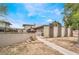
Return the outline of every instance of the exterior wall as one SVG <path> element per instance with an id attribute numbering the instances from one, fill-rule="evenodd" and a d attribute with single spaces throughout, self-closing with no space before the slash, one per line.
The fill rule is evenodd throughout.
<path id="1" fill-rule="evenodd" d="M 40 36 L 42 35 L 42 36 L 46 33 L 43 32 L 44 30 L 43 26 L 42 28 L 37 29 L 36 34 Z"/>
<path id="2" fill-rule="evenodd" d="M 2 22 L 0 22 L 0 27 L 5 27 L 3 28 L 7 27 L 5 28 L 10 28 L 10 25 Z"/>
<path id="3" fill-rule="evenodd" d="M 27 40 L 28 40 L 29 37 L 33 35 L 32 34 L 24 33 L 0 33 L 0 47 L 1 47 L 14 44 L 15 43 L 21 42 Z"/>
<path id="4" fill-rule="evenodd" d="M 32 27 L 33 28 L 36 26 L 34 25 L 27 25 L 23 27 L 25 28 L 23 29 L 27 29 L 26 30 Z"/>
<path id="5" fill-rule="evenodd" d="M 58 26 L 58 37 L 61 37 L 61 26 Z"/>
<path id="6" fill-rule="evenodd" d="M 58 37 L 58 27 L 54 27 L 53 30 L 54 28 L 53 33 L 54 33 L 53 37 Z"/>
<path id="7" fill-rule="evenodd" d="M 23 32 L 28 32 L 25 30 L 23 30 Z"/>
<path id="8" fill-rule="evenodd" d="M 67 28 L 67 32 L 68 32 L 67 36 L 70 37 L 71 37 L 73 33 L 72 34 L 72 29 L 71 28 Z"/>
<path id="9" fill-rule="evenodd" d="M 67 28 L 63 27 L 61 27 L 61 37 L 66 37 L 67 35 Z"/>
<path id="10" fill-rule="evenodd" d="M 79 43 L 79 30 L 73 30 L 73 36 L 75 40 L 75 41 Z"/>
<path id="11" fill-rule="evenodd" d="M 22 29 L 18 29 L 19 34 L 20 33 L 23 32 Z"/>
<path id="12" fill-rule="evenodd" d="M 33 26 L 24 26 L 25 31 L 26 30 L 31 28 Z"/>
<path id="13" fill-rule="evenodd" d="M 53 32 L 54 30 L 53 35 L 54 33 L 53 37 L 60 37 L 61 35 L 61 27 L 57 26 L 54 26 L 53 30 L 54 28 Z"/>
<path id="14" fill-rule="evenodd" d="M 42 33 L 44 37 L 52 37 L 50 38 L 57 37 L 69 37 L 73 36 L 72 29 L 71 28 L 67 28 L 59 26 L 55 26 L 49 25 L 51 26 L 45 26 L 41 28 L 37 29 L 37 31 L 38 35 L 42 35 Z"/>
<path id="15" fill-rule="evenodd" d="M 43 30 L 44 34 L 44 37 L 49 37 L 49 26 L 44 26 L 44 32 Z"/>
<path id="16" fill-rule="evenodd" d="M 36 27 L 31 25 L 26 25 L 25 27 L 24 25 L 24 28 L 23 32 L 27 32 L 28 29 Z"/>
<path id="17" fill-rule="evenodd" d="M 73 32 L 73 36 L 76 37 L 78 36 L 78 30 L 74 30 Z"/>
<path id="18" fill-rule="evenodd" d="M 49 36 L 52 37 L 53 37 L 53 26 L 50 25 L 49 32 Z"/>

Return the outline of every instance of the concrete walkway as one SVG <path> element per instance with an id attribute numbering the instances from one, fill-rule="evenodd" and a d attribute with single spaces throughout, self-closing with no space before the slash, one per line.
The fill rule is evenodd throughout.
<path id="1" fill-rule="evenodd" d="M 65 55 L 79 55 L 77 53 L 70 51 L 66 49 L 55 44 L 48 41 L 46 41 L 46 39 L 40 36 L 36 36 L 37 39 L 45 44 L 50 47 L 54 49 L 55 49 L 61 53 Z"/>

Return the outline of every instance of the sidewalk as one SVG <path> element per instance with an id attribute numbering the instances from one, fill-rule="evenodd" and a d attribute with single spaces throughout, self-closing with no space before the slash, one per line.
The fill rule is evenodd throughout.
<path id="1" fill-rule="evenodd" d="M 55 49 L 61 53 L 65 55 L 79 55 L 77 53 L 70 51 L 57 45 L 53 43 L 51 43 L 48 41 L 46 41 L 46 39 L 40 36 L 36 36 L 37 39 L 45 44 L 53 49 Z"/>

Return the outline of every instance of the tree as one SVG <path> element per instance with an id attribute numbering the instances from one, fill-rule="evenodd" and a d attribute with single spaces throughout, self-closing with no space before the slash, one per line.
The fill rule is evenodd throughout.
<path id="1" fill-rule="evenodd" d="M 64 23 L 66 27 L 70 27 L 69 26 L 74 29 L 77 29 L 77 25 L 79 22 L 79 4 L 71 3 L 72 4 L 68 3 L 66 5 L 65 3 L 64 14 Z"/>
<path id="2" fill-rule="evenodd" d="M 5 18 L 5 16 L 7 13 L 7 5 L 5 4 L 0 4 L 0 16 Z M 4 31 L 5 33 L 6 30 L 6 25 Z"/>
<path id="3" fill-rule="evenodd" d="M 3 16 L 7 14 L 7 5 L 5 4 L 0 4 L 0 16 Z"/>

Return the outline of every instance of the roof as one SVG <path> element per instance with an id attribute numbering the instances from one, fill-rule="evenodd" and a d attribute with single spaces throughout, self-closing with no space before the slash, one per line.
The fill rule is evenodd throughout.
<path id="1" fill-rule="evenodd" d="M 28 24 L 23 24 L 23 26 L 34 26 L 36 25 Z"/>
<path id="2" fill-rule="evenodd" d="M 43 25 L 36 27 L 36 29 L 41 28 L 43 28 L 45 26 L 50 26 L 48 25 Z"/>
<path id="3" fill-rule="evenodd" d="M 11 25 L 11 23 L 7 21 L 1 20 L 0 21 L 1 22 L 6 23 L 10 25 Z"/>
<path id="4" fill-rule="evenodd" d="M 59 22 L 55 21 L 50 24 L 51 25 L 56 26 L 61 25 Z"/>

